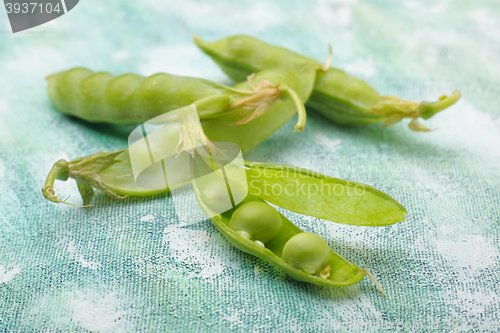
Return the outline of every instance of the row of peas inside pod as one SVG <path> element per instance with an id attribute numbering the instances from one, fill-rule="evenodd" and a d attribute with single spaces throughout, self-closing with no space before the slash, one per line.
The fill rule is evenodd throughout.
<path id="1" fill-rule="evenodd" d="M 254 242 L 259 246 L 264 249 L 266 248 L 265 244 L 276 238 L 280 232 L 283 226 L 281 215 L 277 210 L 267 203 L 263 201 L 251 201 L 241 205 L 233 212 L 229 221 L 229 228 L 236 232 L 244 238 Z M 329 277 L 331 268 L 329 264 L 330 255 L 330 250 L 326 242 L 320 237 L 314 234 L 301 232 L 289 238 L 281 249 L 281 258 L 288 264 L 298 269 L 301 269 L 312 275 L 318 275 L 325 279 Z M 220 202 L 223 202 L 222 198 L 230 191 L 230 196 L 237 195 L 235 192 L 245 192 L 243 187 L 232 182 L 232 189 L 228 188 L 227 184 L 222 178 L 211 181 L 202 191 L 201 199 L 210 209 L 221 210 Z"/>
<path id="2" fill-rule="evenodd" d="M 212 222 L 228 241 L 240 250 L 258 257 L 273 265 L 278 267 L 291 277 L 297 280 L 323 286 L 345 286 L 354 284 L 362 280 L 365 275 L 369 276 L 376 284 L 381 293 L 385 295 L 382 287 L 366 269 L 362 269 L 333 252 L 322 238 L 314 233 L 304 232 L 268 203 L 257 196 L 248 193 L 242 201 L 230 209 L 219 214 L 214 213 L 222 210 L 221 203 L 228 193 L 231 198 L 241 197 L 246 192 L 244 186 L 230 180 L 219 178 L 211 181 L 197 191 L 200 205 Z"/>

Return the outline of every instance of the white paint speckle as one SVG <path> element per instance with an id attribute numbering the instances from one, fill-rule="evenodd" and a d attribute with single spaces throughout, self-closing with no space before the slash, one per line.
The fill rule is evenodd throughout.
<path id="1" fill-rule="evenodd" d="M 492 28 L 496 26 L 497 24 L 497 20 L 496 20 L 491 17 L 491 13 L 490 9 L 486 8 L 480 8 L 473 11 L 469 14 L 469 17 L 478 25 L 482 27 Z"/>
<path id="2" fill-rule="evenodd" d="M 191 230 L 176 226 L 169 226 L 163 230 L 163 244 L 168 247 L 170 253 L 174 256 L 176 260 L 190 266 L 193 270 L 198 271 L 197 277 L 205 279 L 211 279 L 224 274 L 224 266 L 221 258 L 207 247 L 206 243 L 210 240 L 210 236 L 205 231 L 197 230 Z"/>
<path id="3" fill-rule="evenodd" d="M 442 12 L 447 9 L 448 9 L 449 5 L 447 1 L 436 2 L 435 4 L 423 3 L 419 1 L 411 0 L 407 0 L 402 3 L 407 7 L 413 10 L 418 10 L 433 13 L 438 13 Z"/>
<path id="4" fill-rule="evenodd" d="M 436 241 L 436 249 L 445 259 L 445 260 L 457 270 L 466 269 L 468 274 L 473 275 L 495 264 L 498 259 L 498 253 L 497 249 L 488 243 L 485 238 L 479 235 L 463 235 L 457 240 L 440 239 Z"/>
<path id="5" fill-rule="evenodd" d="M 345 66 L 346 70 L 356 76 L 363 76 L 364 78 L 368 78 L 376 74 L 377 74 L 378 71 L 375 66 L 371 57 L 370 57 L 366 59 L 359 59 Z"/>
<path id="6" fill-rule="evenodd" d="M 223 317 L 222 319 L 230 323 L 230 328 L 232 329 L 235 327 L 237 327 L 242 324 L 242 322 L 239 316 L 240 314 L 245 312 L 242 310 L 239 311 L 237 311 L 230 315 Z"/>
<path id="7" fill-rule="evenodd" d="M 113 59 L 117 60 L 121 60 L 126 59 L 129 55 L 129 53 L 125 50 L 121 50 L 112 55 Z"/>
<path id="8" fill-rule="evenodd" d="M 5 99 L 0 98 L 0 114 L 7 114 L 8 110 L 8 105 L 7 101 L 3 100 Z"/>
<path id="9" fill-rule="evenodd" d="M 6 117 L 10 114 L 8 109 L 9 105 L 4 99 L 0 98 L 0 114 L 2 117 Z M 6 134 L 2 135 L 2 139 L 0 141 L 0 148 L 5 145 L 5 146 L 9 145 L 12 141 L 12 140 L 9 135 L 4 135 Z M 0 121 L 0 133 L 9 133 L 8 125 L 5 120 L 2 119 L 2 121 Z"/>
<path id="10" fill-rule="evenodd" d="M 333 140 L 329 138 L 322 133 L 318 133 L 315 137 L 316 141 L 321 144 L 326 148 L 327 148 L 329 153 L 335 152 L 339 147 L 342 142 L 342 140 L 338 139 L 333 139 Z"/>
<path id="11" fill-rule="evenodd" d="M 8 58 L 9 60 L 4 64 L 6 69 L 16 74 L 16 76 L 22 76 L 26 75 L 32 77 L 38 76 L 42 78 L 46 76 L 47 74 L 52 72 L 59 67 L 61 63 L 65 63 L 62 51 L 55 48 L 47 47 L 32 47 L 29 52 L 17 53 Z M 33 53 L 37 55 L 37 57 L 33 57 Z M 54 20 L 53 22 L 58 20 Z"/>
<path id="12" fill-rule="evenodd" d="M 260 268 L 258 266 L 254 266 L 254 273 L 257 278 L 260 272 Z"/>
<path id="13" fill-rule="evenodd" d="M 193 64 L 192 58 L 196 59 L 199 54 L 197 54 L 198 50 L 190 46 L 184 45 L 171 45 L 148 49 L 147 58 L 144 64 L 139 69 L 140 74 L 148 76 L 161 72 L 167 73 L 175 75 L 194 77 L 202 77 L 203 73 L 202 69 Z"/>
<path id="14" fill-rule="evenodd" d="M 487 306 L 499 300 L 496 293 L 492 291 L 482 292 L 474 292 L 459 290 L 454 293 L 450 292 L 447 296 L 448 302 L 454 305 L 460 309 L 458 315 L 463 315 L 463 313 L 467 313 L 468 316 L 481 316 L 485 311 Z"/>
<path id="15" fill-rule="evenodd" d="M 334 2 L 323 0 L 319 0 L 313 10 L 317 18 L 321 19 L 325 24 L 331 24 L 342 27 L 347 27 L 351 25 L 352 19 L 352 11 L 351 7 L 357 2 L 355 1 L 334 1 Z"/>
<path id="16" fill-rule="evenodd" d="M 193 29 L 193 26 L 213 28 L 214 20 L 216 20 L 218 29 L 229 31 L 239 27 L 250 27 L 255 32 L 265 31 L 274 27 L 280 27 L 284 22 L 284 16 L 280 7 L 272 2 L 257 2 L 245 4 L 238 2 L 234 2 L 229 6 L 222 6 L 208 2 L 202 2 L 190 0 L 184 0 L 181 7 L 174 4 L 176 2 L 161 2 L 153 0 L 145 0 L 144 3 L 157 11 L 183 18 L 188 23 L 188 27 Z M 195 30 L 194 32 L 201 32 Z"/>
<path id="17" fill-rule="evenodd" d="M 92 260 L 87 261 L 87 260 L 84 259 L 83 255 L 79 254 L 81 255 L 77 255 L 75 258 L 76 261 L 81 264 L 81 266 L 85 268 L 89 268 L 93 270 L 97 270 L 101 265 L 100 263 L 95 262 Z"/>
<path id="18" fill-rule="evenodd" d="M 80 252 L 77 245 L 76 244 L 73 240 L 67 238 L 63 238 L 59 243 L 61 245 L 67 248 L 66 249 L 66 250 L 69 254 L 70 258 L 71 258 L 77 262 L 83 267 L 85 268 L 89 268 L 95 271 L 96 270 L 103 265 L 91 259 L 85 259 L 83 255 Z"/>
<path id="19" fill-rule="evenodd" d="M 155 220 L 156 218 L 155 216 L 151 215 L 144 215 L 146 216 L 142 216 L 140 219 L 141 222 L 151 222 Z"/>
<path id="20" fill-rule="evenodd" d="M 441 131 L 446 131 L 447 135 L 438 140 L 432 141 L 435 145 L 448 148 L 462 147 L 461 152 L 467 161 L 475 161 L 484 171 L 492 173 L 492 176 L 498 179 L 498 162 L 500 159 L 500 150 L 497 143 L 500 142 L 500 118 L 494 119 L 490 114 L 476 109 L 463 98 L 457 104 L 453 106 L 453 112 L 444 112 L 439 114 L 439 123 L 443 125 Z"/>
<path id="21" fill-rule="evenodd" d="M 355 323 L 361 321 L 370 321 L 374 323 L 384 324 L 385 320 L 381 313 L 366 294 L 360 292 L 359 285 L 354 285 L 349 288 L 350 296 L 342 300 L 342 307 L 336 307 L 333 316 L 331 311 L 324 311 L 324 315 L 329 321 L 333 320 L 337 321 L 339 317 L 342 322 L 351 323 Z M 375 285 L 373 286 L 374 293 L 376 291 Z"/>
<path id="22" fill-rule="evenodd" d="M 72 311 L 72 320 L 77 324 L 83 328 L 90 331 L 101 331 L 126 332 L 129 327 L 127 327 L 127 322 L 125 318 L 126 312 L 123 308 L 120 299 L 117 298 L 115 293 L 111 293 L 103 295 L 95 291 L 90 291 L 86 292 L 76 291 L 73 296 L 70 302 L 70 307 Z"/>
<path id="23" fill-rule="evenodd" d="M 10 270 L 7 270 L 4 265 L 0 265 L 0 283 L 6 283 L 10 281 L 20 272 L 21 272 L 21 268 L 17 266 L 14 266 L 14 268 Z"/>
<path id="24" fill-rule="evenodd" d="M 476 28 L 483 33 L 488 36 L 489 36 L 498 41 L 500 41 L 500 21 L 497 17 L 493 17 L 489 8 L 480 8 L 470 13 L 469 17 L 473 21 Z"/>
<path id="25" fill-rule="evenodd" d="M 4 181 L 3 180 L 5 177 L 5 166 L 2 160 L 0 160 L 0 181 Z"/>

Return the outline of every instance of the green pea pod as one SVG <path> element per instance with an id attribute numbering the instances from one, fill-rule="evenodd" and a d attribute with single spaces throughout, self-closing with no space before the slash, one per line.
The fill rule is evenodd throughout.
<path id="1" fill-rule="evenodd" d="M 355 225 L 372 226 L 382 226 L 404 221 L 407 213 L 404 207 L 391 197 L 367 185 L 321 175 L 310 170 L 290 166 L 252 162 L 244 162 L 247 170 L 248 189 L 250 193 L 276 205 L 291 211 L 339 223 Z M 43 194 L 48 200 L 58 203 L 66 203 L 55 194 L 53 189 L 55 180 L 66 180 L 73 177 L 78 183 L 84 206 L 88 206 L 93 196 L 92 188 L 98 189 L 111 196 L 118 199 L 128 196 L 147 196 L 169 191 L 167 190 L 150 190 L 137 186 L 134 179 L 128 150 L 109 153 L 98 153 L 69 162 L 61 160 L 55 163 L 46 180 L 43 190 Z M 277 193 L 276 187 L 281 190 Z"/>
<path id="2" fill-rule="evenodd" d="M 195 103 L 201 119 L 209 118 L 227 114 L 227 110 L 242 108 L 248 110 L 254 110 L 261 107 L 260 112 L 271 107 L 278 99 L 298 99 L 296 107 L 300 108 L 300 98 L 307 99 L 311 92 L 315 74 L 311 71 L 307 73 L 302 73 L 292 68 L 282 67 L 265 71 L 253 79 L 260 84 L 250 86 L 246 81 L 233 88 L 202 79 L 178 76 L 161 73 L 148 77 L 131 74 L 116 76 L 103 72 L 93 72 L 84 68 L 74 68 L 48 77 L 48 95 L 58 110 L 91 122 L 108 122 L 118 124 L 134 124 L 141 123 L 164 113 Z M 304 83 L 305 79 L 313 81 Z M 300 90 L 297 94 L 293 88 Z M 267 85 L 263 80 L 271 82 Z"/>
<path id="3" fill-rule="evenodd" d="M 441 96 L 437 102 L 427 102 L 417 103 L 392 96 L 380 96 L 376 90 L 365 82 L 356 78 L 341 70 L 331 67 L 327 69 L 315 60 L 302 56 L 284 48 L 270 45 L 249 36 L 233 36 L 211 43 L 204 41 L 198 36 L 194 36 L 194 41 L 199 48 L 213 59 L 221 69 L 233 79 L 238 81 L 250 73 L 283 64 L 303 66 L 308 65 L 321 69 L 318 73 L 314 85 L 314 90 L 306 105 L 317 111 L 326 117 L 337 123 L 346 125 L 357 126 L 384 121 L 383 128 L 406 118 L 412 118 L 409 127 L 415 131 L 429 131 L 429 129 L 417 121 L 419 117 L 427 119 L 454 104 L 460 97 L 460 93 L 455 90 L 451 96 Z"/>
<path id="4" fill-rule="evenodd" d="M 241 234 L 228 227 L 232 214 L 238 207 L 251 201 L 264 201 L 264 198 L 249 193 L 246 199 L 234 208 L 210 219 L 216 227 L 233 246 L 245 252 L 256 256 L 281 269 L 288 275 L 297 280 L 323 286 L 347 286 L 359 282 L 366 274 L 372 279 L 383 294 L 382 288 L 369 272 L 348 261 L 330 250 L 329 267 L 329 274 L 326 278 L 316 275 L 312 275 L 285 262 L 281 257 L 284 246 L 290 238 L 303 231 L 281 214 L 281 226 L 277 235 L 265 243 L 265 249 L 257 243 L 246 238 Z M 71 177 L 76 180 L 81 194 L 84 200 L 84 206 L 88 208 L 94 193 L 93 188 L 98 189 L 115 198 L 123 198 L 128 195 L 135 196 L 144 196 L 157 194 L 168 190 L 150 190 L 138 187 L 133 179 L 128 150 L 109 153 L 98 153 L 69 162 L 61 160 L 55 163 L 47 178 L 43 191 L 44 196 L 49 200 L 60 203 L 67 203 L 54 195 L 53 186 L 56 179 L 65 181 Z M 250 170 L 249 175 L 260 172 L 263 168 L 286 169 L 291 171 L 297 168 L 284 166 L 251 162 L 246 162 L 246 167 Z M 291 206 L 285 200 L 272 200 L 272 202 L 287 208 Z M 369 199 L 373 205 L 381 204 L 379 199 L 375 197 Z M 312 209 L 308 213 L 314 216 L 325 212 Z M 205 212 L 209 208 L 198 198 L 201 207 Z M 392 199 L 387 196 L 389 200 L 395 203 L 402 211 L 407 212 Z M 304 174 L 305 169 L 298 169 L 300 173 Z M 249 180 L 249 190 L 252 185 Z M 324 175 L 322 179 L 329 179 Z M 194 192 L 199 195 L 200 190 Z M 356 209 L 353 214 L 359 213 Z M 279 184 L 278 180 L 273 184 Z"/>
<path id="5" fill-rule="evenodd" d="M 245 81 L 232 88 L 201 79 L 189 78 L 163 74 L 157 74 L 147 78 L 132 74 L 127 74 L 116 77 L 104 72 L 94 73 L 84 68 L 75 68 L 49 77 L 48 92 L 51 99 L 59 111 L 90 121 L 123 124 L 141 123 L 169 111 L 192 104 L 196 105 L 205 133 L 215 141 L 237 143 L 245 153 L 281 127 L 293 117 L 296 112 L 299 116 L 294 130 L 300 131 L 305 127 L 306 115 L 303 101 L 307 100 L 312 92 L 316 71 L 315 66 L 304 66 L 286 66 L 266 69 L 255 74 Z"/>
<path id="6" fill-rule="evenodd" d="M 296 112 L 296 106 L 299 102 L 297 98 L 305 102 L 311 95 L 316 75 L 316 66 L 305 65 L 303 66 L 279 67 L 260 71 L 255 75 L 254 82 L 261 82 L 265 79 L 275 84 L 283 81 L 296 95 L 291 94 L 289 100 L 278 100 L 269 110 L 248 122 L 235 126 L 233 124 L 235 120 L 233 115 L 229 114 L 214 118 L 201 119 L 203 130 L 210 139 L 215 142 L 231 142 L 236 144 L 241 148 L 242 152 L 246 152 L 264 140 L 291 119 Z M 299 116 L 295 128 L 296 131 L 301 131 L 305 123 L 306 119 L 305 112 L 299 112 Z M 235 89 L 246 90 L 251 88 L 248 80 L 234 86 Z"/>
<path id="7" fill-rule="evenodd" d="M 367 271 L 361 268 L 343 258 L 331 250 L 329 264 L 331 268 L 330 274 L 328 278 L 322 278 L 319 276 L 309 274 L 302 270 L 294 267 L 284 261 L 281 257 L 283 248 L 287 241 L 293 236 L 303 231 L 281 214 L 281 228 L 277 236 L 265 243 L 265 248 L 263 248 L 253 241 L 243 236 L 229 227 L 229 223 L 234 212 L 239 206 L 252 201 L 264 201 L 256 196 L 249 194 L 245 200 L 236 207 L 219 215 L 209 218 L 213 224 L 232 245 L 243 252 L 253 255 L 283 270 L 289 276 L 297 280 L 310 283 L 321 286 L 346 286 L 354 284 L 362 280 Z M 208 211 L 210 209 L 204 205 L 203 201 L 199 199 L 198 202 L 204 211 Z"/>
<path id="8" fill-rule="evenodd" d="M 222 110 L 226 109 L 230 103 L 230 96 L 234 98 L 245 96 L 247 92 L 238 92 L 222 85 L 205 80 L 170 75 L 162 73 L 154 75 L 148 78 L 133 74 L 126 74 L 118 76 L 103 72 L 93 72 L 84 68 L 75 68 L 48 76 L 48 94 L 58 111 L 92 122 L 109 122 L 119 124 L 135 124 L 144 122 L 158 115 L 213 96 L 222 97 L 217 102 L 203 103 L 198 108 L 201 116 L 221 111 L 219 103 L 223 104 Z"/>
<path id="9" fill-rule="evenodd" d="M 222 114 L 233 102 L 253 94 L 251 91 L 241 91 L 216 83 L 201 79 L 177 76 L 161 73 L 146 78 L 135 74 L 125 74 L 118 76 L 103 72 L 93 72 L 84 68 L 74 68 L 69 70 L 49 76 L 47 89 L 49 97 L 59 111 L 92 122 L 105 122 L 119 124 L 136 124 L 144 122 L 166 112 L 191 104 L 196 103 L 200 117 L 204 118 Z"/>
<path id="10" fill-rule="evenodd" d="M 250 192 L 271 203 L 294 212 L 344 224 L 366 226 L 378 226 L 394 224 L 405 220 L 407 213 L 406 209 L 390 196 L 370 186 L 360 183 L 331 177 L 306 169 L 288 166 L 255 162 L 246 162 L 248 186 Z"/>

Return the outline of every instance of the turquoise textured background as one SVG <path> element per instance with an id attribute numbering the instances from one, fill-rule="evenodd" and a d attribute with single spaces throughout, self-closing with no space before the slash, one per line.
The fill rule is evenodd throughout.
<path id="1" fill-rule="evenodd" d="M 305 332 L 315 322 L 325 325 L 321 331 L 330 331 L 342 324 L 353 331 L 377 330 L 378 325 L 402 330 L 497 331 L 500 308 L 499 266 L 500 198 L 500 4 L 486 1 L 273 1 L 82 1 L 70 12 L 53 22 L 13 35 L 4 10 L 0 10 L 0 332 L 47 332 L 218 331 L 293 331 L 299 323 Z M 111 151 L 126 148 L 130 127 L 91 124 L 56 113 L 46 94 L 45 76 L 77 65 L 118 74 L 131 72 L 149 75 L 159 72 L 203 77 L 228 84 L 232 83 L 194 44 L 180 26 L 185 19 L 191 29 L 209 41 L 236 34 L 247 34 L 324 61 L 328 42 L 334 49 L 333 64 L 369 82 L 381 92 L 415 100 L 433 100 L 458 88 L 464 96 L 456 105 L 424 123 L 435 130 L 429 133 L 411 133 L 404 122 L 381 131 L 379 124 L 354 129 L 337 126 L 310 111 L 304 133 L 293 133 L 294 119 L 246 155 L 246 159 L 306 167 L 325 174 L 370 184 L 400 201 L 410 211 L 406 223 L 377 228 L 346 226 L 285 212 L 292 221 L 305 230 L 320 234 L 336 252 L 376 275 L 388 294 L 384 299 L 368 279 L 347 288 L 325 288 L 295 282 L 262 261 L 233 249 L 208 221 L 184 228 L 177 226 L 171 198 L 165 195 L 116 201 L 98 192 L 91 210 L 53 204 L 43 198 L 40 189 L 53 163 L 62 158 L 70 160 L 99 151 Z M 57 182 L 56 191 L 75 203 L 81 202 L 74 182 Z"/>

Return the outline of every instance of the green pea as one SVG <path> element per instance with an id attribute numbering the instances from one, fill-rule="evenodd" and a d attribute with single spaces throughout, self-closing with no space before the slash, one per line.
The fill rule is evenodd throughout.
<path id="1" fill-rule="evenodd" d="M 283 260 L 296 268 L 301 269 L 312 275 L 318 274 L 327 268 L 330 257 L 330 249 L 325 241 L 316 234 L 303 232 L 305 233 L 299 233 L 288 240 L 283 249 L 282 256 Z"/>
<path id="2" fill-rule="evenodd" d="M 437 102 L 427 102 L 417 103 L 392 96 L 382 96 L 372 87 L 368 84 L 339 69 L 331 67 L 327 69 L 315 60 L 303 56 L 281 47 L 270 45 L 249 36 L 233 36 L 211 43 L 202 40 L 199 36 L 195 36 L 194 41 L 199 48 L 213 59 L 220 68 L 233 79 L 238 81 L 253 72 L 267 68 L 284 65 L 305 66 L 314 66 L 318 71 L 312 94 L 306 105 L 333 121 L 340 124 L 352 126 L 357 126 L 384 121 L 383 128 L 406 118 L 412 119 L 408 127 L 415 131 L 429 131 L 426 127 L 418 122 L 418 118 L 427 119 L 454 104 L 460 97 L 460 93 L 455 90 L 451 96 L 441 96 Z"/>
<path id="3" fill-rule="evenodd" d="M 223 212 L 229 209 L 228 205 L 231 201 L 230 195 L 232 198 L 239 197 L 244 197 L 245 191 L 244 187 L 236 181 L 231 181 L 231 185 L 229 189 L 224 179 L 216 179 L 211 181 L 206 185 L 202 191 L 201 197 L 204 203 L 214 211 L 217 213 Z"/>
<path id="4" fill-rule="evenodd" d="M 266 243 L 275 237 L 279 232 L 282 224 L 280 215 L 278 211 L 268 204 L 264 202 L 249 202 L 239 207 L 233 214 L 230 221 L 229 226 L 232 230 L 243 232 L 248 234 L 252 240 Z"/>

